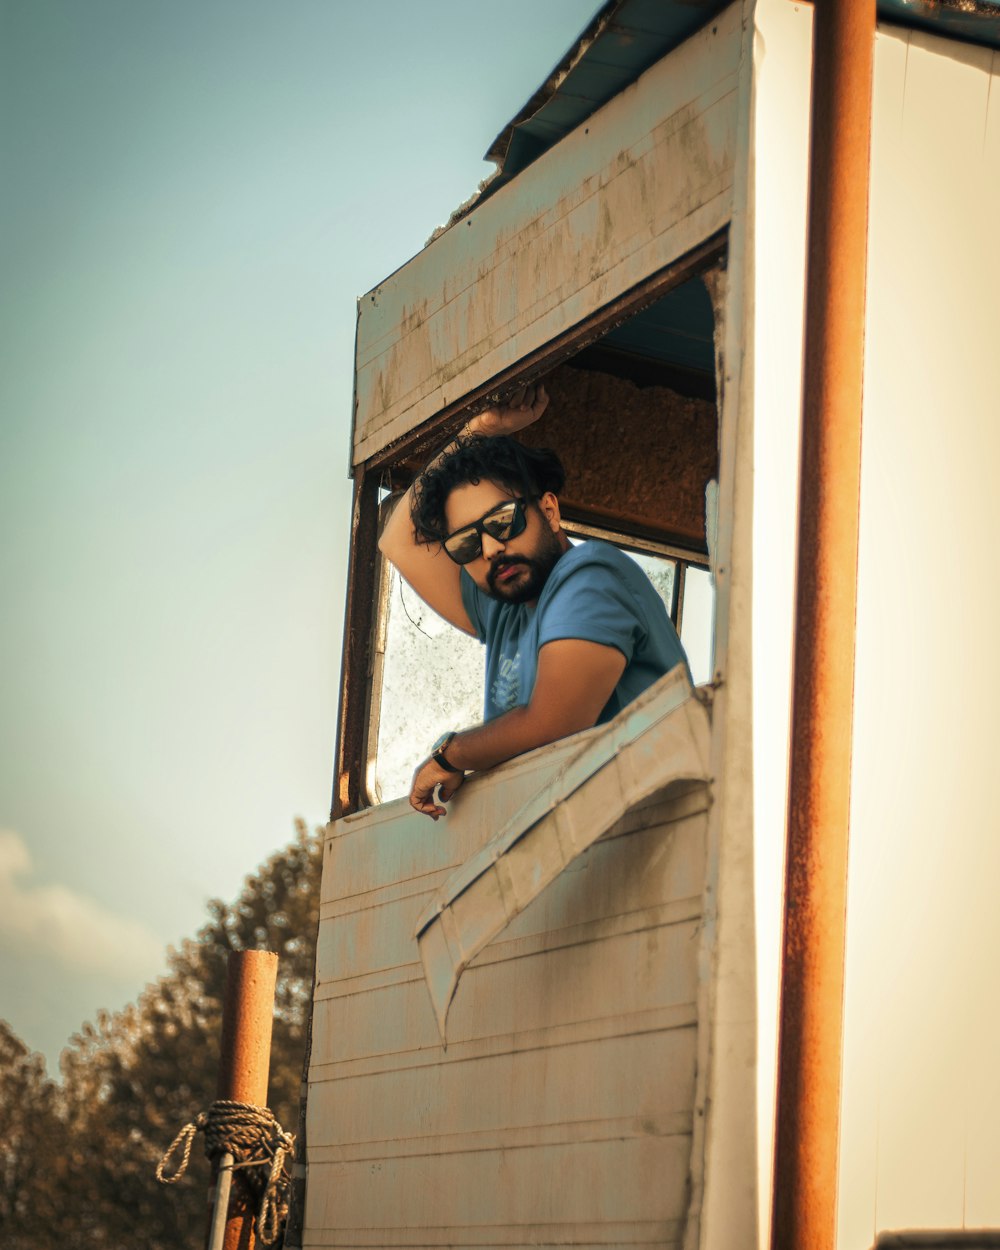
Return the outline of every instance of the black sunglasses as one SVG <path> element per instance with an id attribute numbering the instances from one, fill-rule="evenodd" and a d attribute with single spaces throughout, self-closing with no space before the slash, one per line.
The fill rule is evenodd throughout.
<path id="1" fill-rule="evenodd" d="M 479 557 L 482 553 L 482 534 L 487 534 L 498 542 L 505 542 L 520 535 L 526 527 L 525 507 L 529 500 L 523 499 L 511 499 L 496 506 L 477 521 L 456 531 L 444 539 L 443 546 L 446 553 L 457 564 L 464 565 Z"/>

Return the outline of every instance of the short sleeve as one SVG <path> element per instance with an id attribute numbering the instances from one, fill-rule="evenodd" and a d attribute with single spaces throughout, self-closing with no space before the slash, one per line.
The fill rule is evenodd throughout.
<path id="1" fill-rule="evenodd" d="M 539 623 L 538 648 L 549 642 L 565 639 L 578 639 L 614 647 L 622 653 L 628 663 L 643 640 L 646 632 L 634 596 L 626 584 L 613 570 L 602 564 L 580 563 L 561 582 L 545 605 Z"/>
<path id="2" fill-rule="evenodd" d="M 489 605 L 489 601 L 465 570 L 460 569 L 460 587 L 463 605 L 480 642 L 486 643 L 488 627 L 487 614 Z"/>

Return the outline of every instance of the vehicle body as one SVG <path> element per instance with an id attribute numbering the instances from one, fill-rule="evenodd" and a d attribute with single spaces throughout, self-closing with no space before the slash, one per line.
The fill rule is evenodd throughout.
<path id="1" fill-rule="evenodd" d="M 334 811 L 326 848 L 308 1096 L 308 1177 L 303 1246 L 671 1245 L 719 1250 L 766 1245 L 771 1204 L 788 768 L 805 291 L 812 8 L 786 0 L 708 4 L 611 2 L 496 145 L 499 173 L 415 258 L 360 300 L 352 457 L 355 505 Z M 1000 661 L 993 634 L 1000 374 L 995 329 L 1000 249 L 1000 7 L 885 2 L 875 40 L 865 375 L 837 1246 L 862 1250 L 886 1230 L 1000 1227 L 993 1130 L 1000 1108 L 998 976 L 1000 847 L 994 803 L 992 710 L 1000 697 Z M 556 447 L 570 468 L 564 512 L 582 535 L 595 530 L 673 562 L 676 611 L 685 579 L 714 590 L 714 626 L 702 689 L 691 693 L 672 677 L 617 720 L 467 782 L 447 819 L 432 826 L 401 799 L 376 805 L 371 771 L 387 648 L 387 580 L 375 554 L 380 509 L 478 405 L 543 376 L 553 393 L 552 412 L 525 437 Z M 574 821 L 603 814 L 578 840 Z"/>

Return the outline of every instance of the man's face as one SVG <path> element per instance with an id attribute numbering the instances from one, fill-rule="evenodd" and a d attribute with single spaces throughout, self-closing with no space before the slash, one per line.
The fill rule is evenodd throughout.
<path id="1" fill-rule="evenodd" d="M 518 535 L 502 542 L 485 533 L 481 536 L 482 554 L 464 566 L 480 588 L 495 599 L 511 603 L 530 603 L 537 599 L 553 567 L 567 545 L 559 527 L 559 509 L 555 496 L 547 494 L 538 501 L 525 503 L 526 528 Z M 493 509 L 516 496 L 506 487 L 487 481 L 464 484 L 452 490 L 445 505 L 449 535 L 479 520 Z"/>

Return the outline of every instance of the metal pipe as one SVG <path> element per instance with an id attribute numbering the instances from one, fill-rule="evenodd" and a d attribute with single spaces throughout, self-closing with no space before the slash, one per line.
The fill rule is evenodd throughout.
<path id="1" fill-rule="evenodd" d="M 265 951 L 242 951 L 229 954 L 223 1016 L 217 1098 L 266 1107 L 278 955 Z M 253 1230 L 255 1212 L 240 1187 L 231 1192 L 225 1219 L 223 1250 L 252 1250 L 255 1240 Z M 223 1177 L 232 1177 L 232 1169 L 219 1168 L 219 1193 Z M 213 1229 L 218 1219 L 217 1210 L 213 1216 Z M 210 1243 L 212 1250 L 220 1243 Z"/>
<path id="2" fill-rule="evenodd" d="M 227 1152 L 222 1155 L 217 1168 L 217 1176 L 211 1222 L 208 1239 L 208 1250 L 224 1250 L 224 1244 L 231 1187 L 234 1157 Z"/>
<path id="3" fill-rule="evenodd" d="M 836 1224 L 848 835 L 850 795 L 865 296 L 875 0 L 816 0 L 814 7 L 809 227 L 799 518 L 797 591 L 776 1128 L 771 1242 L 773 1250 L 833 1250 Z"/>

